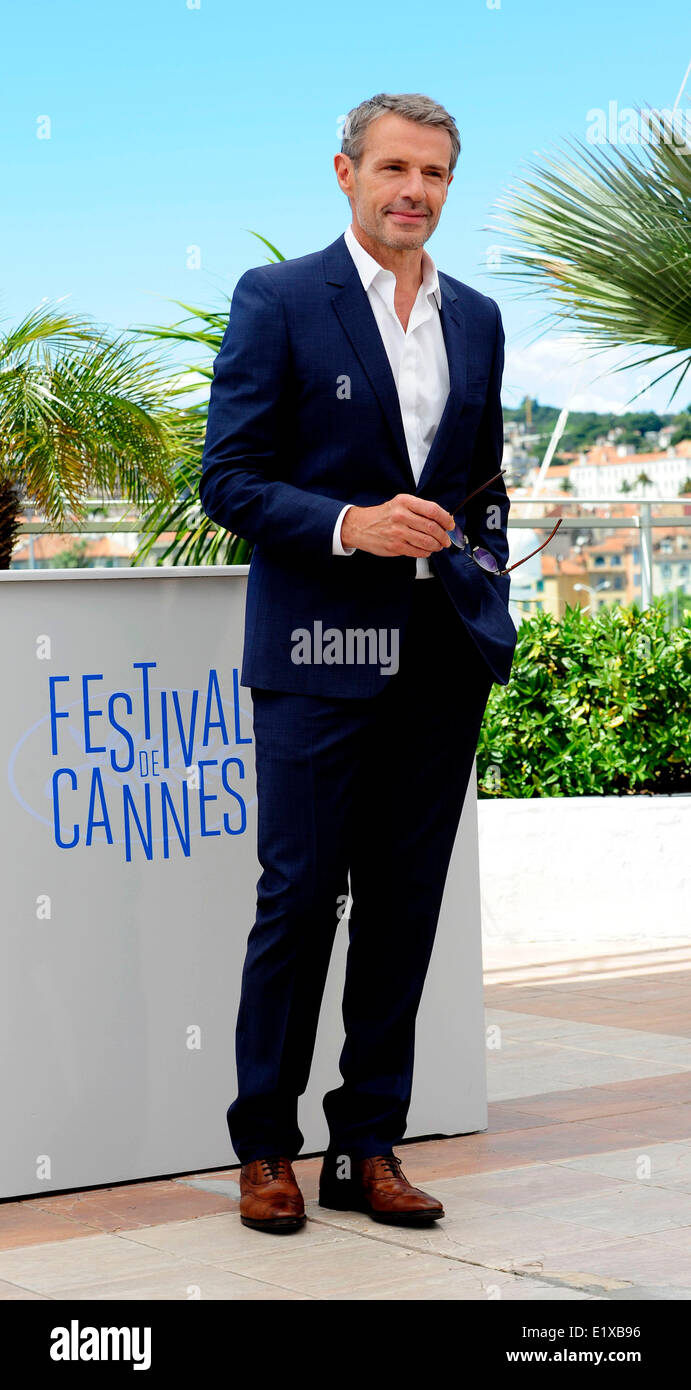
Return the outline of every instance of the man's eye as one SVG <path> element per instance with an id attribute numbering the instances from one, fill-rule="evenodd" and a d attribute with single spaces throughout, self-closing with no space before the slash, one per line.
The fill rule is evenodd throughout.
<path id="1" fill-rule="evenodd" d="M 429 171 L 429 175 L 440 180 L 442 176 L 440 171 L 432 170 L 434 171 Z M 398 164 L 391 164 L 384 167 L 387 169 L 397 170 L 402 167 Z"/>

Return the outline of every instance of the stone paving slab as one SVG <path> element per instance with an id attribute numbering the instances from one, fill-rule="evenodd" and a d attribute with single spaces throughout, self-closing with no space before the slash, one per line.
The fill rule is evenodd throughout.
<path id="1" fill-rule="evenodd" d="M 427 1228 L 381 1226 L 362 1214 L 332 1212 L 317 1205 L 320 1156 L 297 1159 L 294 1167 L 307 1203 L 308 1220 L 303 1230 L 282 1238 L 247 1230 L 238 1219 L 238 1166 L 71 1193 L 56 1193 L 0 1204 L 0 1301 L 68 1299 L 79 1300 L 375 1301 L 450 1300 L 592 1301 L 687 1300 L 691 1295 L 691 950 L 686 942 L 631 950 L 628 943 L 490 944 L 486 965 L 488 1040 L 501 1037 L 501 1047 L 488 1046 L 489 1126 L 486 1132 L 418 1140 L 397 1147 L 409 1179 L 444 1199 L 446 1220 Z"/>

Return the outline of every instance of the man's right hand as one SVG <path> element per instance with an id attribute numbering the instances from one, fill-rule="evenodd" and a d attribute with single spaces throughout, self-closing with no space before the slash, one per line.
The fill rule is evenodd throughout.
<path id="1" fill-rule="evenodd" d="M 344 547 L 354 547 L 379 556 L 407 556 L 427 559 L 432 554 L 451 545 L 449 533 L 456 523 L 450 513 L 436 503 L 411 494 L 399 494 L 383 504 L 365 507 L 351 505 L 343 519 L 341 530 L 341 540 Z"/>

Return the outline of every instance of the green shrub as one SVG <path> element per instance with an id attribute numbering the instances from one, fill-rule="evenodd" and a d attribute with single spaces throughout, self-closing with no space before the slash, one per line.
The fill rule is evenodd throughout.
<path id="1" fill-rule="evenodd" d="M 479 798 L 691 792 L 691 613 L 684 613 L 679 627 L 670 627 L 664 600 L 659 598 L 649 608 L 604 606 L 594 615 L 568 605 L 562 621 L 541 612 L 521 622 L 509 686 L 493 685 L 476 753 Z"/>

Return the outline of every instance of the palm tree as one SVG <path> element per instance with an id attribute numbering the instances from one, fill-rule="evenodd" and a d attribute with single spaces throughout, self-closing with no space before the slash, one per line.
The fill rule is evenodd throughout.
<path id="1" fill-rule="evenodd" d="M 31 505 L 58 531 L 70 520 L 80 523 L 86 519 L 86 499 L 94 492 L 107 496 L 119 494 L 136 505 L 144 503 L 152 493 L 171 494 L 171 464 L 176 448 L 177 413 L 170 402 L 170 391 L 153 360 L 136 353 L 124 338 L 110 338 L 86 319 L 68 315 L 48 303 L 30 312 L 16 327 L 0 332 L 0 568 L 9 569 L 24 506 Z"/>
<path id="2" fill-rule="evenodd" d="M 691 147 L 686 143 L 675 143 L 676 127 L 671 114 L 641 113 L 641 129 L 648 119 L 652 143 L 597 151 L 579 141 L 568 142 L 577 154 L 545 159 L 543 165 L 531 164 L 536 179 L 525 179 L 494 205 L 504 210 L 498 226 L 513 239 L 499 272 L 532 286 L 536 293 L 550 291 L 557 321 L 566 321 L 589 339 L 597 351 L 628 344 L 653 348 L 650 354 L 616 369 L 625 370 L 660 362 L 673 355 L 683 355 L 642 390 L 677 370 L 680 374 L 670 400 L 675 396 L 691 364 Z"/>
<path id="3" fill-rule="evenodd" d="M 143 538 L 132 559 L 135 564 L 149 557 L 153 548 L 163 535 L 172 535 L 170 542 L 158 555 L 157 564 L 190 565 L 215 564 L 243 564 L 248 562 L 252 551 L 252 543 L 220 527 L 203 513 L 198 494 L 208 407 L 208 395 L 202 402 L 180 407 L 177 426 L 178 454 L 173 470 L 174 502 L 164 497 L 155 501 L 142 517 Z M 213 380 L 213 360 L 219 351 L 228 321 L 230 297 L 226 294 L 218 308 L 192 306 L 179 300 L 172 300 L 189 315 L 169 326 L 149 325 L 133 330 L 156 342 L 179 343 L 195 350 L 195 361 L 189 364 L 187 384 L 181 384 L 173 394 L 185 397 L 195 385 L 201 386 Z M 258 233 L 252 232 L 273 254 L 264 258 L 270 263 L 284 260 L 282 253 Z M 202 349 L 204 356 L 201 361 L 197 349 Z"/>
<path id="4" fill-rule="evenodd" d="M 171 537 L 165 548 L 158 551 L 157 564 L 189 565 L 245 563 L 252 549 L 247 542 L 217 526 L 202 510 L 198 493 L 208 408 L 208 392 L 203 402 L 180 405 L 178 427 L 178 454 L 172 470 L 173 494 L 155 499 L 142 515 L 142 539 L 132 558 L 134 565 L 145 561 L 164 536 Z M 154 340 L 183 343 L 188 347 L 195 346 L 204 350 L 208 360 L 190 364 L 185 374 L 186 380 L 176 388 L 176 393 L 187 400 L 195 386 L 211 382 L 213 375 L 213 359 L 220 349 L 228 319 L 230 298 L 226 295 L 222 307 L 214 309 L 192 306 L 178 300 L 171 301 L 188 312 L 188 317 L 168 326 L 155 325 L 134 330 Z"/>

